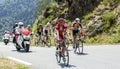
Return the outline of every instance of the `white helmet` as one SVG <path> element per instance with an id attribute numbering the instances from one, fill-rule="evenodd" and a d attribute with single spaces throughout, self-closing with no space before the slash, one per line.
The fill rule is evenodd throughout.
<path id="1" fill-rule="evenodd" d="M 75 19 L 76 22 L 80 22 L 80 19 L 78 18 Z"/>
<path id="2" fill-rule="evenodd" d="M 23 22 L 19 22 L 18 24 L 19 26 L 23 25 Z"/>
<path id="3" fill-rule="evenodd" d="M 18 23 L 15 23 L 15 25 L 18 25 Z"/>
<path id="4" fill-rule="evenodd" d="M 50 26 L 50 23 L 48 21 L 47 26 Z"/>

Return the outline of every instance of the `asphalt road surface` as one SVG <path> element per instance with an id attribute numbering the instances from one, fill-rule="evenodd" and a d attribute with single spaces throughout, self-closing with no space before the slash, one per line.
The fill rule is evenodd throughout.
<path id="1" fill-rule="evenodd" d="M 24 64 L 32 68 L 33 69 L 120 69 L 120 45 L 107 45 L 99 46 L 101 45 L 97 46 L 84 46 L 84 53 L 82 54 L 74 54 L 72 47 L 69 48 L 70 52 L 69 50 L 70 58 L 70 62 L 68 67 L 64 66 L 63 62 L 62 62 L 58 64 L 56 60 L 55 53 L 55 47 L 47 48 L 49 47 L 32 47 L 30 48 L 30 52 L 27 53 L 23 50 L 19 51 L 21 52 L 16 51 L 16 49 L 12 43 L 7 44 L 9 45 L 4 45 L 4 43 L 0 42 L 0 57 L 2 57 L 10 59 L 22 64 Z"/>

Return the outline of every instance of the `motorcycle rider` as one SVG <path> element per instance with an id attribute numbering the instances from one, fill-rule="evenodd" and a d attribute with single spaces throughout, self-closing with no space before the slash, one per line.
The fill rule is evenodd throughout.
<path id="1" fill-rule="evenodd" d="M 18 24 L 18 28 L 17 26 L 15 30 L 16 37 L 15 35 L 16 39 L 17 44 L 18 42 L 18 40 L 21 36 L 21 32 L 23 28 L 24 30 L 23 23 L 24 22 L 19 22 Z"/>
<path id="2" fill-rule="evenodd" d="M 19 22 L 18 25 L 18 27 L 16 27 L 15 33 L 20 34 L 21 34 L 21 30 L 24 29 L 23 24 L 23 22 Z"/>
<path id="3" fill-rule="evenodd" d="M 6 39 L 8 39 L 9 42 L 10 37 L 9 33 L 10 32 L 6 31 L 4 33 L 3 41 Z"/>

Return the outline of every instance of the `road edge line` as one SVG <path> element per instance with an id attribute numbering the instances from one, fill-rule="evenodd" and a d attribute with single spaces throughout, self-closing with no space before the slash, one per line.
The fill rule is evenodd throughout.
<path id="1" fill-rule="evenodd" d="M 28 62 L 15 58 L 13 57 L 7 57 L 8 59 L 21 63 L 26 65 L 30 65 L 29 66 L 33 64 Z"/>

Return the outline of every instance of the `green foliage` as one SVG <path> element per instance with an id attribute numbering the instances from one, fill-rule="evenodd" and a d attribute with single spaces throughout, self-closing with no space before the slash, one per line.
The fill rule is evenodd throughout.
<path id="1" fill-rule="evenodd" d="M 43 27 L 46 23 L 47 25 L 47 22 L 50 22 L 52 20 L 51 17 L 47 17 L 49 18 L 45 18 L 42 22 Z"/>
<path id="2" fill-rule="evenodd" d="M 54 2 L 50 4 L 50 8 L 48 12 L 50 14 L 54 14 L 55 13 L 55 9 L 57 5 L 57 4 L 58 3 Z"/>
<path id="3" fill-rule="evenodd" d="M 120 32 L 120 26 L 119 24 L 117 28 L 118 32 L 119 34 Z"/>
<path id="4" fill-rule="evenodd" d="M 116 16 L 113 12 L 109 12 L 109 13 L 102 15 L 102 17 L 104 20 L 109 22 L 112 23 L 115 21 Z"/>
<path id="5" fill-rule="evenodd" d="M 47 6 L 50 6 L 51 3 L 55 1 L 53 0 L 38 0 L 37 7 L 35 11 L 35 16 L 37 17 L 43 13 Z"/>
<path id="6" fill-rule="evenodd" d="M 62 11 L 61 14 L 63 14 L 68 11 L 68 8 L 63 8 L 65 9 L 60 11 Z"/>
<path id="7" fill-rule="evenodd" d="M 103 27 L 102 25 L 101 30 L 105 31 L 111 27 L 111 26 L 115 24 L 115 20 L 116 16 L 113 12 L 109 12 L 109 13 L 102 15 L 103 20 L 105 21 Z"/>
<path id="8" fill-rule="evenodd" d="M 110 43 L 119 43 L 120 41 L 120 36 L 116 35 L 117 36 L 111 37 L 112 39 L 111 38 L 112 42 Z"/>
<path id="9" fill-rule="evenodd" d="M 0 69 L 30 69 L 30 68 L 24 65 L 20 64 L 17 63 L 8 59 L 2 58 L 0 58 Z M 0 57 L 1 57 L 1 56 L 0 55 Z"/>
<path id="10" fill-rule="evenodd" d="M 85 22 L 91 18 L 93 18 L 95 16 L 94 13 L 89 13 L 83 17 L 83 22 Z"/>
<path id="11" fill-rule="evenodd" d="M 38 20 L 36 20 L 33 26 L 32 31 L 32 32 L 36 32 L 38 25 L 37 27 L 38 23 Z"/>
<path id="12" fill-rule="evenodd" d="M 107 4 L 113 5 L 119 3 L 120 3 L 120 0 L 103 0 L 102 4 L 109 5 Z"/>
<path id="13" fill-rule="evenodd" d="M 95 41 L 95 39 L 93 37 L 89 39 L 88 42 L 89 43 L 94 43 Z"/>
<path id="14" fill-rule="evenodd" d="M 20 69 L 30 69 L 30 68 L 23 65 L 17 64 L 16 67 L 18 67 Z"/>

